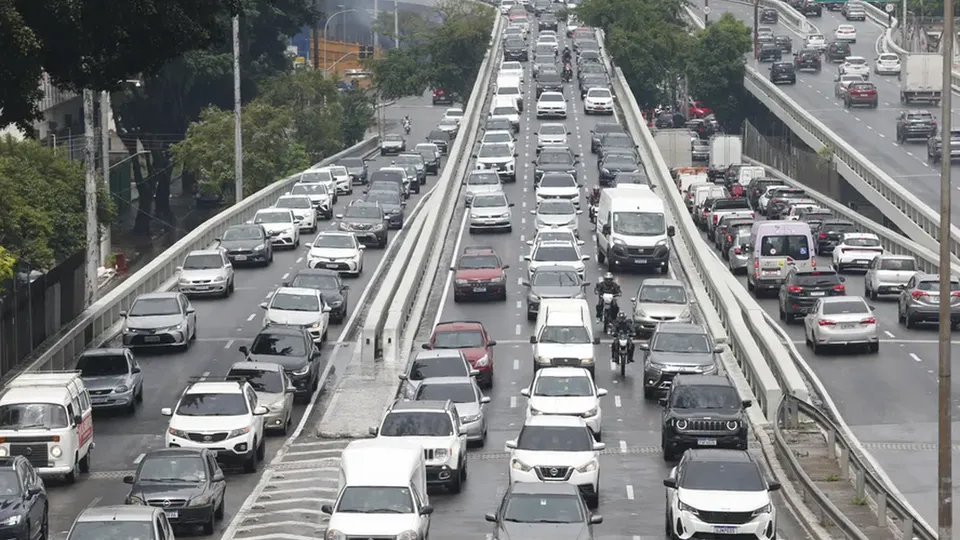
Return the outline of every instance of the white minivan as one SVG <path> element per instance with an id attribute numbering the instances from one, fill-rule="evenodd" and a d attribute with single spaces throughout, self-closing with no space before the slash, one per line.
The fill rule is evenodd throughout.
<path id="1" fill-rule="evenodd" d="M 496 98 L 513 98 L 519 111 L 523 112 L 523 90 L 522 79 L 511 73 L 506 73 L 498 76 L 495 94 Z"/>
<path id="2" fill-rule="evenodd" d="M 611 270 L 630 267 L 659 269 L 664 274 L 668 273 L 670 253 L 669 238 L 675 235 L 674 226 L 666 226 L 666 221 L 663 201 L 649 186 L 640 184 L 627 184 L 602 190 L 596 217 L 597 243 L 597 262 L 606 264 Z"/>
<path id="3" fill-rule="evenodd" d="M 541 299 L 534 335 L 529 338 L 533 348 L 534 371 L 547 367 L 584 367 L 594 376 L 595 370 L 595 356 L 594 345 L 600 344 L 599 337 L 594 336 L 592 322 L 592 311 L 586 299 L 555 299 Z"/>
<path id="4" fill-rule="evenodd" d="M 489 117 L 493 119 L 503 119 L 509 122 L 514 132 L 519 132 L 520 115 L 520 111 L 514 96 L 498 96 L 494 98 L 489 114 Z"/>

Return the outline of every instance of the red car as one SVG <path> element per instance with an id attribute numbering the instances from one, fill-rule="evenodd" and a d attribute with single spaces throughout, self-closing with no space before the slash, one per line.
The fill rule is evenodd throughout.
<path id="1" fill-rule="evenodd" d="M 496 346 L 496 341 L 490 339 L 482 323 L 477 321 L 448 321 L 438 323 L 428 343 L 424 344 L 423 348 L 428 350 L 443 349 L 457 349 L 462 352 L 472 367 L 479 372 L 477 382 L 481 387 L 490 388 L 493 384 L 494 357 L 492 347 Z"/>
<path id="2" fill-rule="evenodd" d="M 688 114 L 690 118 L 701 118 L 710 114 L 712 114 L 712 110 L 704 105 L 698 100 L 691 99 L 688 106 Z"/>
<path id="3" fill-rule="evenodd" d="M 453 100 L 451 95 L 447 94 L 444 89 L 433 89 L 433 105 L 444 104 L 453 104 Z"/>
<path id="4" fill-rule="evenodd" d="M 450 268 L 455 272 L 454 287 L 454 302 L 469 298 L 495 298 L 502 301 L 506 301 L 507 297 L 506 276 L 505 271 L 510 266 L 504 264 L 492 247 L 481 246 L 465 247 L 456 267 Z"/>

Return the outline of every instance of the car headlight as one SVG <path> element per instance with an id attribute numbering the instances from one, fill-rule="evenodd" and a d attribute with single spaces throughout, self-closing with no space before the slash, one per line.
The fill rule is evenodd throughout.
<path id="1" fill-rule="evenodd" d="M 379 224 L 374 225 L 372 230 L 377 231 L 383 230 L 384 229 L 384 225 L 381 223 Z"/>
<path id="2" fill-rule="evenodd" d="M 250 432 L 250 427 L 243 427 L 241 428 L 235 429 L 229 432 L 227 438 L 228 439 L 245 435 Z"/>
<path id="3" fill-rule="evenodd" d="M 211 501 L 211 498 L 207 496 L 198 496 L 200 497 L 195 497 L 189 500 L 187 504 L 188 507 L 198 507 L 210 505 Z"/>
<path id="4" fill-rule="evenodd" d="M 9 453 L 6 447 L 4 447 L 0 446 L 0 457 L 8 457 Z"/>
<path id="5" fill-rule="evenodd" d="M 617 245 L 622 246 L 626 245 L 624 241 L 623 240 L 618 238 L 614 238 L 613 241 L 614 245 Z"/>
<path id="6" fill-rule="evenodd" d="M 654 363 L 656 362 L 652 362 L 647 365 L 647 369 L 655 373 L 659 373 L 663 371 L 664 367 L 662 364 Z"/>
<path id="7" fill-rule="evenodd" d="M 126 498 L 126 504 L 131 505 L 146 505 L 145 500 L 140 497 L 131 495 Z"/>
<path id="8" fill-rule="evenodd" d="M 595 407 L 581 414 L 581 417 L 586 418 L 591 418 L 597 415 L 599 411 L 599 407 Z"/>
<path id="9" fill-rule="evenodd" d="M 398 534 L 395 538 L 395 540 L 419 540 L 420 536 L 418 532 L 414 530 L 408 530 Z"/>
<path id="10" fill-rule="evenodd" d="M 309 363 L 301 368 L 294 371 L 293 372 L 294 375 L 296 375 L 300 376 L 305 375 L 309 372 L 310 368 L 310 367 Z"/>
<path id="11" fill-rule="evenodd" d="M 19 524 L 22 520 L 22 515 L 18 514 L 14 515 L 8 517 L 0 522 L 0 524 L 7 526 L 14 526 Z"/>
<path id="12" fill-rule="evenodd" d="M 401 214 L 402 210 L 401 208 L 395 208 L 389 213 L 393 215 L 397 215 Z"/>
<path id="13" fill-rule="evenodd" d="M 261 244 L 254 247 L 254 251 L 263 251 L 266 249 L 266 245 L 265 244 Z"/>
<path id="14" fill-rule="evenodd" d="M 496 284 L 503 283 L 504 281 L 504 277 L 500 276 L 502 277 L 491 278 L 490 283 Z"/>
<path id="15" fill-rule="evenodd" d="M 270 411 L 274 412 L 278 412 L 282 410 L 285 406 L 285 402 L 282 400 L 271 404 L 267 407 Z"/>
<path id="16" fill-rule="evenodd" d="M 477 415 L 466 416 L 460 417 L 461 423 L 472 423 L 480 420 L 481 416 L 480 414 L 475 414 Z"/>
<path id="17" fill-rule="evenodd" d="M 661 240 L 659 240 L 655 245 L 655 247 L 667 246 L 668 245 L 668 241 L 665 239 Z"/>
<path id="18" fill-rule="evenodd" d="M 224 276 L 216 276 L 212 281 L 215 283 L 221 283 L 226 281 L 226 277 Z"/>
<path id="19" fill-rule="evenodd" d="M 325 536 L 325 540 L 346 540 L 346 535 L 340 531 L 332 529 L 328 529 Z"/>
<path id="20" fill-rule="evenodd" d="M 675 427 L 679 430 L 684 430 L 688 427 L 688 423 L 687 420 L 683 419 L 679 419 L 674 421 L 674 423 Z"/>
<path id="21" fill-rule="evenodd" d="M 736 431 L 739 427 L 739 422 L 735 421 L 727 421 L 725 424 L 726 429 L 730 431 Z"/>
<path id="22" fill-rule="evenodd" d="M 131 389 L 126 385 L 120 385 L 113 390 L 114 393 L 124 393 L 129 391 Z"/>
<path id="23" fill-rule="evenodd" d="M 349 230 L 349 226 L 345 223 L 344 222 L 340 222 L 337 227 L 341 230 Z"/>
<path id="24" fill-rule="evenodd" d="M 592 365 L 594 362 L 594 358 L 581 358 L 580 360 L 581 364 L 586 365 Z"/>
<path id="25" fill-rule="evenodd" d="M 581 466 L 576 468 L 576 472 L 584 473 L 591 472 L 597 470 L 598 464 L 596 460 L 592 460 L 587 463 Z"/>
<path id="26" fill-rule="evenodd" d="M 531 466 L 526 464 L 520 460 L 516 458 L 511 458 L 511 468 L 523 472 L 528 472 L 533 469 Z"/>
<path id="27" fill-rule="evenodd" d="M 532 406 L 528 406 L 528 414 L 532 416 L 536 416 L 542 414 L 539 410 Z"/>
<path id="28" fill-rule="evenodd" d="M 695 508 L 681 501 L 679 504 L 679 510 L 682 512 L 686 512 L 690 513 L 694 515 L 698 515 L 699 511 Z"/>
<path id="29" fill-rule="evenodd" d="M 680 319 L 687 319 L 691 317 L 691 313 L 689 309 L 688 309 L 684 311 L 677 317 Z"/>
<path id="30" fill-rule="evenodd" d="M 434 450 L 434 461 L 442 461 L 448 459 L 451 453 L 449 449 L 445 448 L 438 448 Z"/>
<path id="31" fill-rule="evenodd" d="M 752 512 L 752 516 L 756 516 L 764 514 L 768 514 L 772 512 L 772 505 L 769 503 Z"/>
<path id="32" fill-rule="evenodd" d="M 489 365 L 489 356 L 485 354 L 479 359 L 475 362 L 475 366 L 478 367 L 485 367 Z"/>
<path id="33" fill-rule="evenodd" d="M 189 285 L 191 280 L 180 277 L 178 281 L 179 284 L 184 285 Z"/>
<path id="34" fill-rule="evenodd" d="M 508 212 L 506 213 L 504 213 L 498 216 L 500 218 L 510 218 L 511 216 L 512 215 Z"/>
<path id="35" fill-rule="evenodd" d="M 179 331 L 183 329 L 183 323 L 180 323 L 180 324 L 166 328 L 160 329 L 157 331 L 160 333 L 170 332 L 174 332 Z"/>
<path id="36" fill-rule="evenodd" d="M 468 281 L 464 279 L 456 279 L 455 282 L 456 285 L 464 285 L 468 284 Z"/>
<path id="37" fill-rule="evenodd" d="M 187 434 L 184 430 L 176 429 L 171 427 L 169 428 L 168 429 L 168 433 L 173 436 L 181 438 L 187 438 Z"/>
<path id="38" fill-rule="evenodd" d="M 338 300 L 330 303 L 330 306 L 334 308 L 340 307 L 343 303 L 342 301 Z"/>

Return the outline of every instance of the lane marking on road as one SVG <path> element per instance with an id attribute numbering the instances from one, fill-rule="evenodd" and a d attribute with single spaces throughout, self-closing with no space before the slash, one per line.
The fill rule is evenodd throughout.
<path id="1" fill-rule="evenodd" d="M 615 407 L 620 408 L 622 405 L 621 401 L 621 397 L 620 395 L 616 395 L 615 397 L 614 395 L 614 401 Z"/>
<path id="2" fill-rule="evenodd" d="M 303 260 L 303 257 L 299 257 L 295 262 L 296 264 L 300 264 Z"/>
<path id="3" fill-rule="evenodd" d="M 144 459 L 145 455 L 145 453 L 140 453 L 135 459 L 133 462 L 136 466 L 137 465 Z"/>
<path id="4" fill-rule="evenodd" d="M 628 448 L 625 440 L 620 440 L 619 443 L 619 447 L 621 452 L 626 453 Z"/>
<path id="5" fill-rule="evenodd" d="M 251 314 L 247 319 L 248 322 L 253 321 L 256 316 L 255 312 L 254 314 Z"/>
<path id="6" fill-rule="evenodd" d="M 231 340 L 228 340 L 224 347 L 224 349 L 230 349 L 234 343 L 234 339 L 229 339 Z"/>
<path id="7" fill-rule="evenodd" d="M 520 335 L 522 331 L 522 328 L 520 324 L 517 324 L 515 330 L 516 335 Z"/>
<path id="8" fill-rule="evenodd" d="M 517 404 L 517 397 L 515 396 L 510 396 L 510 408 L 516 408 Z"/>
<path id="9" fill-rule="evenodd" d="M 920 362 L 922 361 L 921 358 L 914 353 L 909 353 L 909 356 L 915 360 L 916 362 Z"/>
<path id="10" fill-rule="evenodd" d="M 520 366 L 520 360 L 518 359 L 514 359 L 513 362 L 513 369 L 515 370 L 519 370 Z"/>
<path id="11" fill-rule="evenodd" d="M 886 331 L 885 329 L 884 333 L 890 338 L 894 338 L 895 336 L 890 331 Z M 959 187 L 958 189 L 960 189 Z"/>
<path id="12" fill-rule="evenodd" d="M 626 485 L 626 489 L 627 499 L 630 500 L 634 500 L 635 498 L 634 489 L 632 485 Z"/>

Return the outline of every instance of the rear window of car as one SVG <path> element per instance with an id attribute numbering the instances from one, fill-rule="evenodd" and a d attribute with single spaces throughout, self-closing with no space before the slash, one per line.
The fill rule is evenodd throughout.
<path id="1" fill-rule="evenodd" d="M 794 282 L 800 286 L 819 286 L 839 284 L 840 282 L 839 275 L 835 272 L 818 271 L 820 272 L 800 273 L 796 274 Z"/>
<path id="2" fill-rule="evenodd" d="M 860 90 L 864 91 L 873 90 L 877 87 L 872 83 L 851 83 L 851 89 Z"/>
<path id="3" fill-rule="evenodd" d="M 926 281 L 920 281 L 917 285 L 916 289 L 923 291 L 935 291 L 939 290 L 939 281 L 935 280 L 928 280 Z M 951 291 L 960 291 L 960 282 L 955 281 L 951 281 Z"/>

